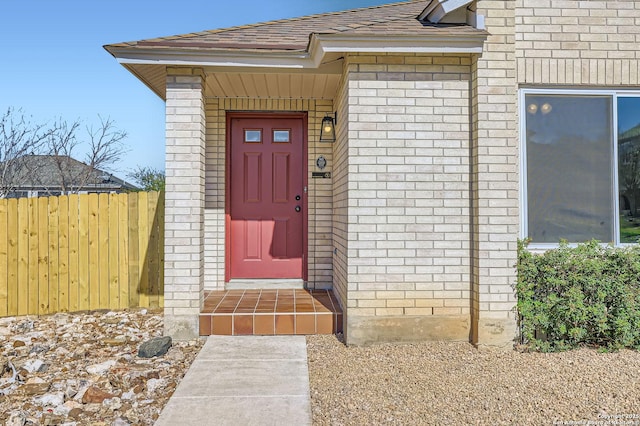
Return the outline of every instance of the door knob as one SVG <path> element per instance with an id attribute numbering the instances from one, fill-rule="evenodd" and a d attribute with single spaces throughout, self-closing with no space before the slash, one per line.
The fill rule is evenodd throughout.
<path id="1" fill-rule="evenodd" d="M 295 209 L 296 212 L 300 212 L 301 211 L 301 207 L 300 206 L 296 206 Z"/>

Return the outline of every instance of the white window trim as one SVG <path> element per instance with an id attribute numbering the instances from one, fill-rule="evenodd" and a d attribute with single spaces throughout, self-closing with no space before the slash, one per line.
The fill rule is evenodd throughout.
<path id="1" fill-rule="evenodd" d="M 587 96 L 591 95 L 602 96 L 611 96 L 613 113 L 612 119 L 613 129 L 613 158 L 612 181 L 614 185 L 612 196 L 614 236 L 614 242 L 603 242 L 603 244 L 611 243 L 617 246 L 632 246 L 636 243 L 620 243 L 620 212 L 618 186 L 618 97 L 635 97 L 640 98 L 640 90 L 617 89 L 576 89 L 524 88 L 519 90 L 519 115 L 520 119 L 519 128 L 520 170 L 520 235 L 522 239 L 528 237 L 528 208 L 527 185 L 527 163 L 526 140 L 526 105 L 525 101 L 526 95 L 570 95 Z M 542 251 L 558 247 L 558 243 L 532 243 L 528 247 L 535 251 Z"/>

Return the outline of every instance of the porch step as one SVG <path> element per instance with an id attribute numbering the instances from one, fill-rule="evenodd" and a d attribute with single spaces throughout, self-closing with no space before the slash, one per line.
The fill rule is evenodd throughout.
<path id="1" fill-rule="evenodd" d="M 253 289 L 251 290 L 230 290 L 205 292 L 204 306 L 200 314 L 200 335 L 287 335 L 332 334 L 342 332 L 342 324 L 343 314 L 336 299 L 331 290 L 279 289 L 265 290 Z"/>
<path id="2" fill-rule="evenodd" d="M 232 279 L 225 286 L 227 290 L 251 290 L 264 289 L 268 290 L 283 289 L 304 289 L 304 281 L 301 279 Z"/>

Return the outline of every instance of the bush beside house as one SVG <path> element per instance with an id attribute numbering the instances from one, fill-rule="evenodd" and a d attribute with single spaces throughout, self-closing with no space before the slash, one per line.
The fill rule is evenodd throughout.
<path id="1" fill-rule="evenodd" d="M 525 241 L 520 241 L 518 253 L 518 277 L 516 287 L 521 335 L 524 345 L 530 349 L 548 352 L 564 350 L 584 345 L 599 347 L 605 349 L 640 348 L 640 246 L 617 248 L 602 245 L 595 240 L 575 246 L 562 242 L 558 248 L 536 255 L 527 250 Z"/>

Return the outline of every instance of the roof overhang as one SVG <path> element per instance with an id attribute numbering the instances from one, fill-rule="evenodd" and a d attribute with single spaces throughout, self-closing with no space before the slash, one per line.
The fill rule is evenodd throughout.
<path id="1" fill-rule="evenodd" d="M 303 51 L 296 51 L 290 52 L 262 50 L 214 49 L 199 49 L 174 47 L 168 48 L 150 48 L 110 46 L 104 46 L 121 64 L 153 64 L 169 66 L 212 66 L 221 67 L 302 68 L 313 66 L 310 62 L 308 53 Z"/>
<path id="2" fill-rule="evenodd" d="M 165 94 L 166 68 L 174 66 L 202 67 L 207 74 L 220 73 L 234 73 L 259 74 L 276 73 L 293 75 L 311 73 L 333 75 L 341 73 L 342 69 L 334 63 L 341 56 L 351 53 L 422 53 L 481 54 L 487 31 L 467 29 L 461 32 L 454 27 L 449 31 L 436 31 L 428 35 L 380 35 L 335 33 L 331 34 L 311 34 L 306 50 L 286 50 L 222 48 L 213 46 L 196 48 L 192 46 L 183 47 L 176 44 L 145 46 L 111 45 L 105 47 L 118 61 L 164 100 Z M 303 77 L 306 81 L 310 81 L 310 77 Z"/>
<path id="3" fill-rule="evenodd" d="M 221 49 L 166 48 L 152 48 L 109 46 L 104 47 L 122 64 L 141 64 L 173 66 L 278 68 L 289 69 L 318 68 L 324 61 L 326 55 L 330 53 L 463 53 L 481 53 L 487 34 L 481 30 L 476 33 L 462 35 L 458 34 L 429 36 L 393 35 L 378 36 L 345 34 L 311 34 L 307 51 L 290 51 Z"/>

